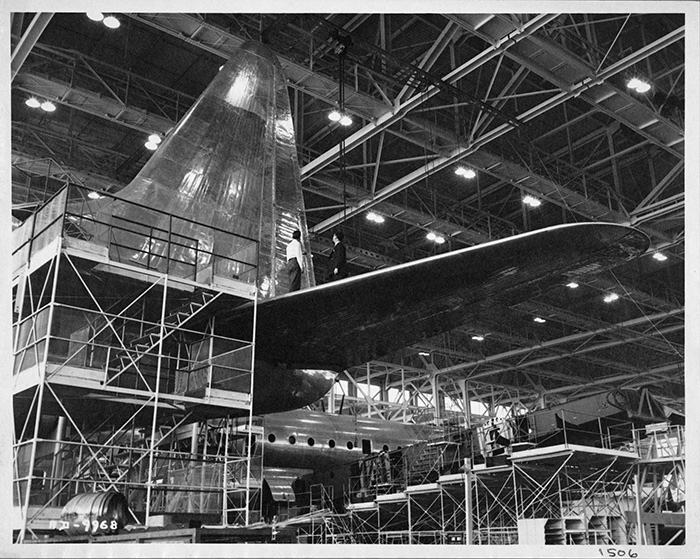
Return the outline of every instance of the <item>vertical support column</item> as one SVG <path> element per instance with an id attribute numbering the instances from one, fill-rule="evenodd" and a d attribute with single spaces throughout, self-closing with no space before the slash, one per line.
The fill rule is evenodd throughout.
<path id="1" fill-rule="evenodd" d="M 207 373 L 208 377 L 207 382 L 207 386 L 206 390 L 210 390 L 212 388 L 213 376 L 213 354 L 214 350 L 213 346 L 214 342 L 214 323 L 213 325 L 214 318 L 212 318 L 208 328 L 210 328 L 209 333 L 208 354 Z"/>
<path id="2" fill-rule="evenodd" d="M 355 384 L 349 380 L 348 379 L 347 388 L 347 394 L 349 403 L 351 407 L 351 413 L 355 413 L 357 409 L 357 405 L 356 401 L 357 395 L 357 388 Z M 349 378 L 349 376 L 346 370 L 345 374 Z"/>
<path id="3" fill-rule="evenodd" d="M 636 470 L 634 476 L 634 486 L 637 523 L 637 545 L 647 545 L 646 536 L 643 523 L 642 522 L 642 485 L 640 481 L 640 466 L 636 465 Z"/>
<path id="4" fill-rule="evenodd" d="M 412 535 L 413 530 L 412 521 L 412 512 L 411 497 L 410 493 L 406 493 L 407 504 L 408 532 L 408 543 L 410 546 L 413 542 Z"/>
<path id="5" fill-rule="evenodd" d="M 230 435 L 232 428 L 232 422 L 230 416 L 227 415 L 225 419 L 224 444 L 225 444 L 223 465 L 222 480 L 222 526 L 228 526 L 228 497 L 229 475 L 229 461 Z"/>
<path id="6" fill-rule="evenodd" d="M 199 424 L 195 422 L 191 424 L 190 439 L 190 452 L 191 458 L 195 459 L 197 454 L 198 448 L 198 442 Z"/>
<path id="7" fill-rule="evenodd" d="M 371 367 L 368 362 L 366 365 L 366 374 L 367 372 L 366 379 L 367 391 L 366 395 L 367 409 L 367 417 L 371 419 L 372 413 L 371 387 L 370 380 L 370 375 Z"/>
<path id="8" fill-rule="evenodd" d="M 468 381 L 464 379 L 460 381 L 460 386 L 462 394 L 463 405 L 464 409 L 464 417 L 465 429 L 471 429 L 471 409 L 469 396 L 468 391 Z"/>
<path id="9" fill-rule="evenodd" d="M 471 469 L 470 458 L 464 458 L 464 467 L 465 471 L 464 480 L 465 515 L 465 542 L 468 546 L 473 544 L 473 530 L 472 507 L 472 479 L 473 475 Z"/>
<path id="10" fill-rule="evenodd" d="M 430 378 L 433 399 L 434 413 L 433 412 L 434 417 L 435 425 L 438 425 L 440 420 L 440 407 L 438 379 L 437 376 L 433 373 Z"/>
<path id="11" fill-rule="evenodd" d="M 198 445 L 199 423 L 195 423 L 191 424 L 190 437 L 190 454 L 191 460 L 190 467 L 193 472 L 194 462 L 196 459 L 198 451 Z M 194 505 L 192 495 L 190 494 L 187 499 L 187 508 L 188 512 L 194 512 Z M 205 438 L 204 445 L 204 452 L 206 452 L 206 446 L 207 442 Z"/>
<path id="12" fill-rule="evenodd" d="M 145 519 L 145 524 L 148 525 L 150 518 L 151 500 L 154 481 L 153 476 L 155 453 L 157 422 L 159 399 L 160 383 L 162 372 L 162 361 L 163 355 L 162 346 L 165 333 L 165 327 L 166 305 L 168 290 L 168 275 L 163 278 L 164 283 L 160 319 L 160 330 L 159 335 L 155 393 L 153 397 L 153 415 L 151 425 L 151 438 L 149 446 L 149 465 L 147 489 Z"/>
<path id="13" fill-rule="evenodd" d="M 405 375 L 405 370 L 402 366 L 401 371 L 401 396 L 402 402 L 403 422 L 406 422 L 406 417 L 407 409 L 409 402 L 406 398 Z"/>
<path id="14" fill-rule="evenodd" d="M 327 404 L 328 413 L 334 414 L 336 413 L 335 406 L 335 384 L 334 382 L 328 394 L 328 406 Z"/>
<path id="15" fill-rule="evenodd" d="M 250 394 L 249 399 L 248 428 L 247 440 L 246 491 L 245 500 L 246 498 L 245 519 L 246 526 L 250 524 L 250 490 L 251 464 L 253 457 L 252 450 L 253 425 L 254 409 L 253 411 L 254 391 L 255 363 L 256 333 L 257 331 L 257 305 L 259 296 L 259 292 L 256 281 L 256 286 L 254 292 L 254 306 L 252 332 L 251 347 L 250 377 L 249 390 Z M 262 463 L 259 470 L 262 471 Z M 262 486 L 260 490 L 262 493 Z"/>
<path id="16" fill-rule="evenodd" d="M 53 499 L 56 490 L 60 490 L 61 484 L 60 480 L 55 479 L 61 477 L 63 470 L 63 460 L 62 453 L 63 445 L 61 444 L 64 438 L 65 434 L 66 417 L 62 415 L 58 418 L 57 426 L 54 431 L 53 437 L 54 443 L 54 447 L 52 464 L 50 486 L 50 498 Z"/>
<path id="17" fill-rule="evenodd" d="M 53 258 L 51 294 L 46 334 L 46 342 L 43 355 L 38 361 L 39 369 L 39 379 L 37 388 L 36 411 L 34 428 L 27 473 L 27 484 L 24 502 L 22 506 L 22 524 L 18 538 L 18 543 L 23 543 L 26 536 L 32 483 L 36 461 L 39 428 L 41 420 L 44 389 L 46 382 L 46 369 L 48 360 L 51 326 L 53 322 L 58 282 L 58 275 L 62 243 L 60 239 L 56 246 L 57 251 Z"/>

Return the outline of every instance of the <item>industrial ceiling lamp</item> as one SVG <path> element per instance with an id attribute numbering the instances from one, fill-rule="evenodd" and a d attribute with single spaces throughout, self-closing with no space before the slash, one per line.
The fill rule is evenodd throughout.
<path id="1" fill-rule="evenodd" d="M 634 90 L 638 93 L 645 93 L 651 89 L 651 85 L 647 82 L 641 79 L 634 77 L 627 82 L 627 87 Z"/>
<path id="2" fill-rule="evenodd" d="M 41 103 L 41 109 L 47 112 L 53 112 L 57 109 L 56 108 L 55 104 L 48 100 Z"/>
<path id="3" fill-rule="evenodd" d="M 93 21 L 101 22 L 107 27 L 111 29 L 115 29 L 120 27 L 120 21 L 114 16 L 106 16 L 100 12 L 86 12 L 87 17 Z"/>
<path id="4" fill-rule="evenodd" d="M 52 102 L 48 100 L 40 101 L 36 97 L 31 97 L 25 101 L 25 104 L 31 108 L 40 108 L 47 112 L 52 112 L 56 110 L 56 105 Z"/>
<path id="5" fill-rule="evenodd" d="M 366 214 L 366 219 L 375 223 L 380 224 L 384 222 L 385 218 L 381 215 L 373 211 L 371 211 Z"/>
<path id="6" fill-rule="evenodd" d="M 431 231 L 426 234 L 426 238 L 431 241 L 435 242 L 437 244 L 442 244 L 446 242 L 446 241 L 445 237 L 436 233 L 432 231 Z"/>
<path id="7" fill-rule="evenodd" d="M 351 117 L 346 113 L 345 108 L 344 74 L 345 66 L 345 56 L 348 48 L 352 43 L 350 36 L 343 36 L 339 34 L 335 37 L 336 41 L 334 51 L 338 56 L 338 77 L 339 99 L 339 108 L 331 111 L 328 115 L 329 120 L 336 122 L 343 126 L 350 126 L 353 122 Z"/>
<path id="8" fill-rule="evenodd" d="M 459 175 L 457 176 L 462 176 L 467 179 L 472 179 L 476 177 L 476 173 L 473 169 L 460 166 L 455 169 L 455 174 Z"/>
<path id="9" fill-rule="evenodd" d="M 523 197 L 522 202 L 527 205 L 531 207 L 537 207 L 541 205 L 541 201 L 538 199 L 530 195 L 527 195 Z"/>
<path id="10" fill-rule="evenodd" d="M 120 27 L 120 22 L 116 17 L 112 16 L 107 16 L 103 21 L 104 25 L 111 29 L 115 29 L 119 27 Z"/>
<path id="11" fill-rule="evenodd" d="M 156 150 L 158 146 L 162 140 L 159 134 L 152 134 L 148 137 L 148 141 L 144 144 L 146 148 L 152 151 Z"/>

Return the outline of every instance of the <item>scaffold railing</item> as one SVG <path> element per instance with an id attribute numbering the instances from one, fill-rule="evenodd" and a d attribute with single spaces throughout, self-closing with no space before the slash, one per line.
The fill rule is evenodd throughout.
<path id="1" fill-rule="evenodd" d="M 120 199 L 117 195 L 102 191 L 98 193 L 81 185 L 69 184 L 46 201 L 40 209 L 13 231 L 13 273 L 32 262 L 42 249 L 59 238 L 65 238 L 67 245 L 90 251 L 97 257 L 147 270 L 159 271 L 171 276 L 204 283 L 216 276 L 231 278 L 251 285 L 255 284 L 258 252 L 256 240 L 153 208 Z M 152 217 L 139 223 L 120 216 L 115 210 L 124 207 L 135 207 Z M 154 226 L 149 223 L 166 223 L 166 226 Z"/>

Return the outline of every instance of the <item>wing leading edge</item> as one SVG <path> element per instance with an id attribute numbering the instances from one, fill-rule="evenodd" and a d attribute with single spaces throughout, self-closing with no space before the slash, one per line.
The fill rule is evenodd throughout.
<path id="1" fill-rule="evenodd" d="M 649 239 L 644 233 L 627 226 L 602 223 L 584 223 L 552 227 L 384 269 L 259 302 L 257 312 L 256 358 L 297 367 L 342 369 L 366 362 L 467 323 L 493 307 L 512 304 L 522 299 L 534 289 L 543 289 L 563 280 L 597 272 L 642 254 L 648 249 Z M 233 333 L 251 324 L 252 304 L 217 314 L 218 326 Z"/>

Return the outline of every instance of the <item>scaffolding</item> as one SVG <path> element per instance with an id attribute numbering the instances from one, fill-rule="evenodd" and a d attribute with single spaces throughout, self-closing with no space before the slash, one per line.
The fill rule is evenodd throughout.
<path id="1" fill-rule="evenodd" d="M 187 513 L 212 524 L 249 523 L 255 474 L 250 471 L 254 433 L 241 431 L 236 418 L 251 418 L 255 332 L 253 325 L 237 339 L 217 334 L 214 310 L 256 301 L 257 241 L 232 234 L 166 214 L 167 229 L 111 219 L 113 207 L 129 203 L 105 193 L 98 194 L 78 185 L 67 185 L 13 232 L 13 406 L 14 416 L 13 525 L 18 543 L 61 527 L 61 509 L 72 497 L 87 491 L 118 491 L 127 496 L 132 522 L 150 525 L 160 516 Z M 223 255 L 210 242 L 215 237 L 229 246 L 246 246 L 241 259 Z M 245 498 L 237 498 L 236 515 L 227 514 L 233 486 L 245 486 Z M 155 223 L 161 222 L 162 212 L 148 207 Z M 218 433 L 215 449 L 206 437 Z M 192 237 L 174 231 L 193 230 Z"/>
<path id="2" fill-rule="evenodd" d="M 653 425 L 633 430 L 631 422 L 592 420 L 578 411 L 576 416 L 560 422 L 561 428 L 545 438 L 549 444 L 538 445 L 524 441 L 480 463 L 457 452 L 444 452 L 451 447 L 449 442 L 416 445 L 399 451 L 401 460 L 388 453 L 388 462 L 379 455 L 365 458 L 357 476 L 350 479 L 348 537 L 359 543 L 382 544 L 568 545 L 610 545 L 683 543 L 684 539 L 685 484 L 684 477 L 684 431 L 681 426 Z M 477 440 L 471 451 L 485 450 Z M 411 476 L 416 471 L 429 472 L 421 478 Z M 590 444 L 575 444 L 579 440 L 588 440 Z M 628 436 L 622 435 L 626 425 Z"/>
<path id="3" fill-rule="evenodd" d="M 514 509 L 509 511 L 509 516 L 518 520 L 515 526 L 518 544 L 581 545 L 626 544 L 625 512 L 630 503 L 624 498 L 625 489 L 632 483 L 634 466 L 638 458 L 634 452 L 566 444 L 512 453 L 509 475 L 513 481 Z"/>
<path id="4" fill-rule="evenodd" d="M 628 490 L 628 499 L 635 501 L 634 510 L 627 513 L 627 520 L 630 526 L 630 539 L 639 545 L 668 545 L 685 543 L 685 521 L 686 499 L 685 468 L 685 427 L 680 425 L 671 425 L 665 422 L 647 425 L 644 429 L 635 429 L 632 447 L 641 457 L 635 468 L 634 485 Z"/>
<path id="5" fill-rule="evenodd" d="M 471 501 L 469 497 L 471 489 L 468 484 L 468 476 L 462 473 L 439 476 L 435 482 L 406 487 L 402 492 L 378 495 L 370 502 L 351 503 L 346 506 L 349 517 L 347 537 L 358 543 L 385 544 L 429 544 L 450 545 L 471 543 L 471 526 L 465 503 Z"/>

